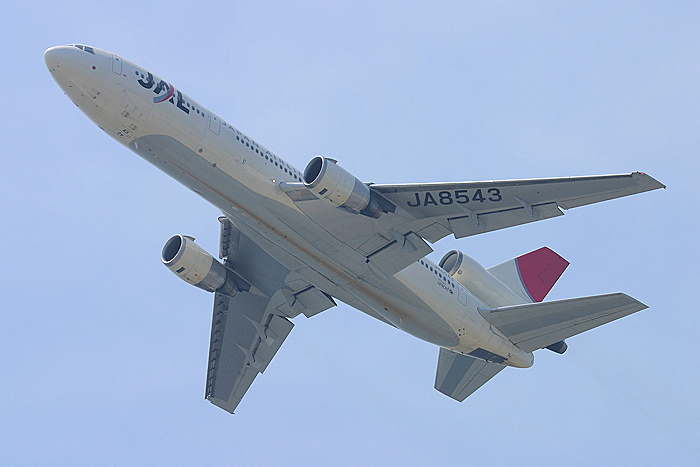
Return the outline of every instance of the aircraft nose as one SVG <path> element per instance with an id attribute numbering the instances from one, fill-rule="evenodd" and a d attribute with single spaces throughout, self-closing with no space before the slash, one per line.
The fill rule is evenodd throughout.
<path id="1" fill-rule="evenodd" d="M 59 67 L 61 63 L 66 61 L 66 59 L 70 54 L 70 46 L 57 46 L 48 48 L 45 52 L 44 55 L 45 62 L 49 70 L 52 71 Z"/>
<path id="2" fill-rule="evenodd" d="M 111 59 L 104 52 L 85 45 L 64 45 L 48 48 L 44 54 L 45 62 L 52 77 L 69 98 L 88 115 L 99 112 L 101 103 L 95 98 L 100 94 L 104 100 L 106 94 L 105 77 L 110 67 Z"/>
<path id="3" fill-rule="evenodd" d="M 67 79 L 73 81 L 89 81 L 102 74 L 109 65 L 105 59 L 105 54 L 89 46 L 79 45 L 64 45 L 48 48 L 44 54 L 45 63 L 55 79 Z"/>

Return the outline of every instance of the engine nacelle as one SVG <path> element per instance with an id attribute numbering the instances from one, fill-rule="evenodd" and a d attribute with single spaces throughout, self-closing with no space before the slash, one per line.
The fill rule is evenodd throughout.
<path id="1" fill-rule="evenodd" d="M 170 238 L 166 243 L 162 251 L 162 263 L 183 280 L 193 285 L 209 292 L 218 292 L 232 297 L 240 288 L 232 272 L 224 266 L 205 250 L 194 242 L 194 238 L 177 234 Z"/>
<path id="2" fill-rule="evenodd" d="M 319 198 L 336 207 L 375 218 L 379 218 L 383 211 L 380 205 L 373 195 L 368 186 L 363 183 L 332 160 L 321 156 L 316 156 L 306 166 L 303 177 L 305 186 L 315 195 Z"/>
<path id="3" fill-rule="evenodd" d="M 516 293 L 472 258 L 460 251 L 456 250 L 452 250 L 443 257 L 439 264 L 451 276 L 485 304 L 493 308 L 516 305 L 525 303 L 525 300 Z"/>

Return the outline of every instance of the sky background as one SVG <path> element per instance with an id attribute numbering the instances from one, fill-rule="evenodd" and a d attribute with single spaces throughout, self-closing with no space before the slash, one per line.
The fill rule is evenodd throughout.
<path id="1" fill-rule="evenodd" d="M 698 268 L 700 119 L 700 5 L 696 2 L 289 2 L 64 2 L 4 2 L 3 7 L 0 133 L 3 138 L 0 230 L 0 464 L 7 465 L 513 465 L 697 465 L 700 459 Z M 300 169 L 317 153 L 333 158 L 362 180 L 383 183 L 482 180 L 648 172 L 669 188 L 566 212 L 567 216 L 459 240 L 447 238 L 434 245 L 433 261 L 457 247 L 488 267 L 546 244 L 572 263 L 547 299 L 556 299 L 624 291 L 651 308 L 571 339 L 565 356 L 539 350 L 530 370 L 506 369 L 460 405 L 433 389 L 438 349 L 343 305 L 309 319 L 299 315 L 295 328 L 265 373 L 258 377 L 233 416 L 203 400 L 213 296 L 180 281 L 160 263 L 161 246 L 174 233 L 193 235 L 209 251 L 217 253 L 219 211 L 105 135 L 66 98 L 48 73 L 42 57 L 46 47 L 79 42 L 114 52 L 158 74 Z"/>

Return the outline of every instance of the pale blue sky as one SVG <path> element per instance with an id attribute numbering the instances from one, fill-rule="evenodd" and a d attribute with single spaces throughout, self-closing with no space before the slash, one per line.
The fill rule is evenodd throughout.
<path id="1" fill-rule="evenodd" d="M 382 2 L 293 2 L 225 2 L 221 4 L 118 2 L 67 2 L 14 2 L 3 5 L 1 127 L 6 150 L 0 160 L 2 215 L 0 326 L 0 464 L 335 465 L 630 465 L 691 464 L 699 461 L 700 405 L 698 401 L 698 219 L 700 137 L 700 8 L 696 2 Z M 434 245 L 432 260 L 457 247 L 488 267 L 546 244 L 572 263 L 548 299 L 623 291 L 648 304 L 649 309 L 572 339 L 564 356 L 540 350 L 531 370 L 506 369 L 461 405 L 433 390 L 438 349 L 342 305 L 297 324 L 266 373 L 258 377 L 233 417 L 203 400 L 212 295 L 184 284 L 159 263 L 160 248 L 173 233 L 193 234 L 205 248 L 216 253 L 218 236 L 217 210 L 105 135 L 64 96 L 42 62 L 46 47 L 81 42 L 112 51 L 160 75 L 299 168 L 318 153 L 334 158 L 361 179 L 381 183 L 550 177 L 645 171 L 667 185 L 668 189 L 569 211 L 564 217 L 456 241 L 448 238 Z"/>

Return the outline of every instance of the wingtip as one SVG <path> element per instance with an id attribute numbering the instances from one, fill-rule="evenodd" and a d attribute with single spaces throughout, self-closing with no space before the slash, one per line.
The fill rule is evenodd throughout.
<path id="1" fill-rule="evenodd" d="M 636 307 L 638 312 L 639 311 L 650 308 L 649 307 L 649 306 L 635 298 L 624 292 L 618 292 L 615 294 L 610 294 L 613 295 L 617 295 L 624 298 L 625 299 L 631 304 L 635 307 Z"/>
<path id="2" fill-rule="evenodd" d="M 643 172 L 633 172 L 632 175 L 638 177 L 640 184 L 646 185 L 647 190 L 653 190 L 662 188 L 665 189 L 668 187 L 654 178 L 647 173 Z"/>

